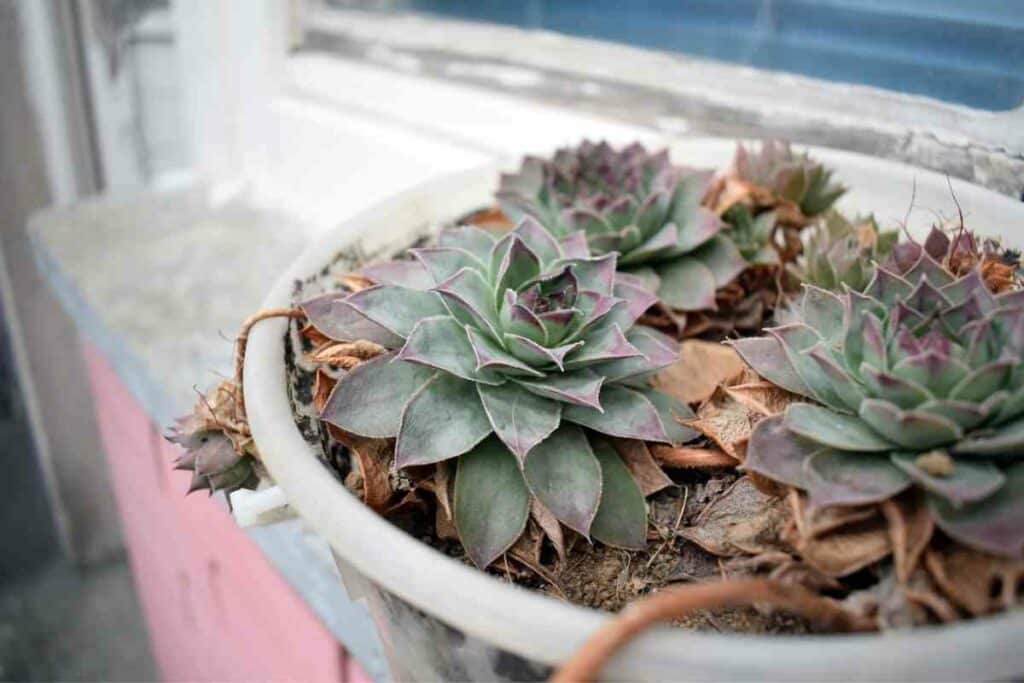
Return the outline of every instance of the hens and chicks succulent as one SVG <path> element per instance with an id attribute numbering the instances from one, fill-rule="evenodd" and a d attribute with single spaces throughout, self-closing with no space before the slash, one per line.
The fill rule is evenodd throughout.
<path id="1" fill-rule="evenodd" d="M 923 244 L 880 230 L 872 217 L 848 220 L 831 207 L 844 191 L 825 166 L 779 142 L 765 142 L 758 152 L 739 146 L 732 168 L 724 174 L 672 165 L 666 152 L 585 142 L 546 158 L 526 157 L 517 173 L 502 175 L 496 200 L 517 227 L 500 235 L 466 225 L 442 231 L 433 244 L 366 267 L 361 274 L 371 286 L 305 308 L 310 323 L 331 340 L 370 340 L 386 351 L 343 374 L 320 415 L 335 428 L 364 438 L 393 439 L 395 468 L 455 462 L 453 522 L 469 557 L 484 568 L 513 545 L 538 506 L 583 536 L 628 549 L 645 547 L 647 513 L 641 488 L 614 446 L 616 438 L 680 445 L 696 435 L 680 422 L 693 417 L 690 407 L 652 388 L 647 378 L 678 359 L 677 341 L 646 325 L 655 310 L 702 322 L 679 336 L 715 329 L 724 337 L 748 330 L 763 335 L 733 340 L 742 358 L 765 379 L 803 399 L 757 425 L 749 444 L 745 469 L 805 492 L 814 507 L 865 505 L 919 490 L 939 527 L 955 540 L 995 554 L 1024 556 L 1024 294 L 1018 287 L 1015 255 L 963 229 L 934 231 Z"/>

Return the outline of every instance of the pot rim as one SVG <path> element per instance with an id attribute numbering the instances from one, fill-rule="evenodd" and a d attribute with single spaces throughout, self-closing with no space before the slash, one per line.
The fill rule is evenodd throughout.
<path id="1" fill-rule="evenodd" d="M 354 567 L 384 589 L 450 625 L 521 656 L 554 666 L 574 653 L 592 633 L 611 618 L 607 613 L 567 603 L 502 581 L 448 557 L 400 530 L 362 504 L 320 463 L 294 423 L 287 394 L 284 343 L 288 322 L 275 318 L 255 327 L 249 337 L 244 375 L 245 399 L 252 432 L 265 466 L 296 512 Z M 1004 678 L 1024 673 L 1024 649 L 1019 646 L 1024 627 L 1024 612 L 1019 610 L 977 620 L 877 634 L 803 635 L 798 637 L 694 633 L 663 627 L 645 633 L 617 655 L 604 674 L 632 679 L 689 676 L 774 679 L 929 679 Z M 452 203 L 480 200 L 481 189 L 493 185 L 505 163 L 493 163 L 430 180 L 356 215 L 319 238 L 285 271 L 262 304 L 266 308 L 289 307 L 295 281 L 317 272 L 331 255 L 369 233 L 365 227 L 411 220 L 417 225 L 453 218 Z M 840 180 L 852 175 L 879 179 L 880 187 L 914 179 L 919 198 L 922 184 L 946 186 L 946 178 L 936 173 L 847 152 L 809 147 L 814 156 L 833 165 Z M 704 137 L 670 145 L 674 159 L 699 159 L 697 164 L 724 168 L 731 160 L 736 141 Z M 1024 225 L 1024 207 L 1012 199 L 961 181 L 952 181 L 961 204 L 981 203 L 987 213 L 1016 215 Z"/>

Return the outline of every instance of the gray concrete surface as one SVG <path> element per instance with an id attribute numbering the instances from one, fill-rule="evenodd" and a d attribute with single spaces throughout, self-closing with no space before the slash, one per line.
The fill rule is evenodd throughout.
<path id="1" fill-rule="evenodd" d="M 302 48 L 370 62 L 384 68 L 454 82 L 464 82 L 521 97 L 607 116 L 675 135 L 714 135 L 726 137 L 783 137 L 793 141 L 859 152 L 944 172 L 1019 198 L 1024 187 L 1024 106 L 1008 112 L 989 112 L 873 87 L 839 83 L 548 32 L 409 14 L 320 8 L 312 3 L 305 16 L 306 39 Z"/>
<path id="2" fill-rule="evenodd" d="M 121 557 L 80 571 L 66 562 L 57 562 L 28 579 L 5 586 L 0 593 L 0 681 L 151 681 L 157 678 L 149 646 L 147 630 L 141 619 L 133 588 L 130 570 Z"/>

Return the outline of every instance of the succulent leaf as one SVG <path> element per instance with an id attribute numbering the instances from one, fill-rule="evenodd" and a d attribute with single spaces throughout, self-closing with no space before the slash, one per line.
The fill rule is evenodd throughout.
<path id="1" fill-rule="evenodd" d="M 429 290 L 434 284 L 433 279 L 420 261 L 412 260 L 393 260 L 370 265 L 363 268 L 361 274 L 375 284 L 382 285 L 393 285 L 418 290 Z"/>
<path id="2" fill-rule="evenodd" d="M 322 419 L 348 432 L 370 438 L 390 438 L 398 435 L 404 406 L 435 374 L 433 368 L 411 363 L 393 362 L 394 354 L 385 354 L 361 364 L 346 374 L 335 386 L 321 414 Z"/>
<path id="3" fill-rule="evenodd" d="M 754 429 L 749 440 L 747 457 L 744 464 L 746 469 L 787 485 L 800 488 L 807 488 L 804 463 L 812 455 L 822 450 L 822 446 L 799 437 L 785 426 L 783 415 L 775 415 L 761 420 Z"/>
<path id="4" fill-rule="evenodd" d="M 576 405 L 567 405 L 563 410 L 563 419 L 589 428 L 595 431 L 612 436 L 666 443 L 671 443 L 661 420 L 660 414 L 651 401 L 640 392 L 625 387 L 612 385 L 603 387 L 600 397 L 601 409 Z"/>
<path id="5" fill-rule="evenodd" d="M 493 429 L 476 390 L 476 384 L 445 373 L 437 373 L 406 402 L 402 415 L 395 450 L 395 463 L 398 468 L 440 462 L 466 453 L 492 433 Z"/>
<path id="6" fill-rule="evenodd" d="M 339 305 L 348 307 L 398 337 L 407 338 L 418 321 L 425 317 L 443 315 L 447 313 L 443 302 L 431 293 L 392 285 L 383 285 L 368 288 L 352 294 L 341 301 Z"/>
<path id="7" fill-rule="evenodd" d="M 573 425 L 564 424 L 548 438 L 531 451 L 525 461 L 523 470 L 529 489 L 563 524 L 587 537 L 602 497 L 602 480 L 601 469 L 583 430 Z"/>
<path id="8" fill-rule="evenodd" d="M 877 434 L 867 425 L 855 417 L 833 411 L 827 408 L 809 404 L 796 403 L 788 407 L 785 414 L 784 426 L 796 435 L 825 446 L 840 450 L 872 452 L 890 451 L 892 444 Z"/>
<path id="9" fill-rule="evenodd" d="M 796 205 L 804 216 L 812 218 L 826 212 L 847 189 L 832 182 L 832 171 L 812 159 L 806 154 L 796 154 L 787 141 L 765 140 L 758 151 L 749 150 L 742 144 L 738 146 L 734 161 L 734 173 L 738 179 L 762 189 L 776 202 L 783 200 Z"/>
<path id="10" fill-rule="evenodd" d="M 601 468 L 602 486 L 601 501 L 590 528 L 591 535 L 596 539 L 611 546 L 632 550 L 642 550 L 646 548 L 646 505 L 642 491 L 613 447 L 603 440 L 595 443 L 593 449 Z"/>
<path id="11" fill-rule="evenodd" d="M 867 290 L 876 298 L 883 300 L 879 292 L 871 292 L 872 280 L 877 278 L 875 263 L 886 261 L 899 235 L 896 231 L 881 231 L 872 216 L 851 221 L 836 211 L 827 211 L 824 219 L 807 229 L 802 256 L 795 263 L 787 265 L 787 270 L 799 282 L 838 292 L 845 286 L 857 291 Z"/>
<path id="12" fill-rule="evenodd" d="M 300 307 L 311 325 L 321 333 L 333 340 L 344 342 L 362 340 L 372 341 L 389 349 L 399 348 L 405 340 L 370 320 L 342 301 L 342 295 L 335 293 L 327 293 L 301 303 Z"/>
<path id="13" fill-rule="evenodd" d="M 506 450 L 497 438 L 488 438 L 459 458 L 454 488 L 453 515 L 459 537 L 471 560 L 480 568 L 485 568 L 509 548 L 523 532 L 529 515 L 531 497 L 515 458 Z"/>
<path id="14" fill-rule="evenodd" d="M 532 449 L 550 436 L 558 427 L 561 421 L 562 406 L 559 402 L 544 398 L 512 382 L 507 382 L 498 386 L 488 386 L 484 384 L 477 384 L 480 400 L 494 430 L 504 444 L 514 453 L 521 464 Z"/>
<path id="15" fill-rule="evenodd" d="M 655 407 L 671 443 L 676 446 L 693 440 L 699 435 L 697 431 L 683 425 L 681 421 L 695 419 L 696 415 L 688 405 L 667 394 L 648 387 L 639 387 L 635 389 L 649 400 Z"/>
<path id="16" fill-rule="evenodd" d="M 917 485 L 949 502 L 955 508 L 984 499 L 996 492 L 1006 482 L 1006 477 L 999 468 L 988 462 L 958 461 L 949 473 L 936 473 L 930 472 L 919 464 L 917 453 L 895 453 L 891 456 L 892 462 L 906 473 Z"/>
<path id="17" fill-rule="evenodd" d="M 885 459 L 870 454 L 825 449 L 810 456 L 804 463 L 804 474 L 810 494 L 811 505 L 819 507 L 867 505 L 889 499 L 907 489 L 911 483 L 910 477 L 901 469 Z"/>
<path id="18" fill-rule="evenodd" d="M 1024 463 L 1016 463 L 1005 470 L 1006 482 L 991 495 L 977 502 L 957 508 L 941 497 L 931 496 L 931 507 L 937 524 L 945 533 L 967 545 L 998 555 L 1020 558 L 1024 557 L 1024 524 L 1020 524 L 1024 516 Z"/>
<path id="19" fill-rule="evenodd" d="M 448 316 L 425 317 L 417 323 L 397 355 L 396 360 L 417 364 L 441 370 L 467 380 L 488 384 L 500 384 L 502 380 L 497 375 L 486 370 L 478 370 L 472 346 L 463 325 L 453 318 Z"/>

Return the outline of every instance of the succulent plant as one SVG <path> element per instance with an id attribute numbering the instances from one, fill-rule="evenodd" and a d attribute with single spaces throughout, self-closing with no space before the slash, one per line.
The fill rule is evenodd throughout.
<path id="1" fill-rule="evenodd" d="M 529 217 L 501 238 L 468 225 L 442 231 L 434 247 L 410 249 L 407 258 L 370 265 L 361 274 L 377 284 L 329 303 L 305 306 L 312 325 L 333 339 L 369 339 L 387 347 L 390 351 L 356 367 L 339 379 L 320 416 L 335 427 L 363 437 L 395 438 L 395 465 L 401 468 L 457 458 L 453 519 L 470 559 L 483 568 L 499 556 L 521 535 L 534 497 L 571 529 L 615 546 L 643 548 L 646 533 L 643 497 L 622 461 L 596 435 L 674 444 L 694 436 L 675 419 L 692 415 L 687 406 L 650 388 L 645 378 L 678 358 L 676 342 L 634 322 L 656 299 L 635 278 L 616 273 L 617 254 L 591 257 L 582 231 L 557 239 Z"/>
<path id="2" fill-rule="evenodd" d="M 873 276 L 875 263 L 887 260 L 899 236 L 897 231 L 881 231 L 872 215 L 850 221 L 834 210 L 826 214 L 824 221 L 810 228 L 802 255 L 797 262 L 788 265 L 787 270 L 798 282 L 808 284 L 835 291 L 842 289 L 844 285 L 856 291 L 864 291 Z"/>
<path id="3" fill-rule="evenodd" d="M 961 222 L 960 226 L 945 230 L 934 226 L 923 243 L 912 241 L 901 242 L 893 247 L 887 265 L 891 270 L 901 273 L 911 268 L 924 252 L 954 275 L 961 276 L 978 269 L 988 289 L 996 293 L 1003 292 L 1020 285 L 1020 252 L 1003 248 L 998 240 L 980 238 L 972 231 L 965 229 Z"/>
<path id="4" fill-rule="evenodd" d="M 816 402 L 791 404 L 784 413 L 758 423 L 748 446 L 746 467 L 777 481 L 806 490 L 812 504 L 821 507 L 879 503 L 915 486 L 924 493 L 936 524 L 949 536 L 976 549 L 1017 558 L 1024 552 L 1024 290 L 992 294 L 977 267 L 958 277 L 934 259 L 926 246 L 918 249 L 916 261 L 899 273 L 879 265 L 863 294 L 847 288 L 839 295 L 808 285 L 790 324 L 768 330 L 768 336 L 735 341 L 735 347 L 750 366 L 770 382 Z"/>
<path id="5" fill-rule="evenodd" d="M 599 254 L 619 253 L 618 268 L 643 278 L 665 303 L 681 312 L 715 308 L 715 290 L 733 280 L 748 265 L 723 229 L 727 225 L 701 203 L 711 184 L 713 173 L 672 166 L 665 150 L 652 155 L 639 143 L 617 150 L 604 142 L 597 144 L 586 141 L 576 147 L 559 149 L 551 159 L 527 157 L 516 174 L 503 174 L 497 196 L 504 211 L 513 217 L 532 216 L 559 238 L 583 229 L 591 250 Z"/>
<path id="6" fill-rule="evenodd" d="M 758 152 L 749 151 L 744 145 L 739 144 L 735 155 L 733 172 L 737 180 L 753 187 L 753 199 L 758 205 L 769 208 L 781 203 L 796 206 L 804 218 L 814 218 L 826 212 L 847 189 L 842 186 L 832 182 L 832 171 L 806 154 L 795 154 L 788 142 L 776 140 L 765 140 Z"/>
<path id="7" fill-rule="evenodd" d="M 188 493 L 207 489 L 211 494 L 222 490 L 228 494 L 242 488 L 255 489 L 260 481 L 256 468 L 255 450 L 247 426 L 236 418 L 238 387 L 229 380 L 220 385 L 210 398 L 201 397 L 192 413 L 176 420 L 166 436 L 167 440 L 182 447 L 185 451 L 174 461 L 175 469 L 193 472 Z"/>

